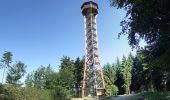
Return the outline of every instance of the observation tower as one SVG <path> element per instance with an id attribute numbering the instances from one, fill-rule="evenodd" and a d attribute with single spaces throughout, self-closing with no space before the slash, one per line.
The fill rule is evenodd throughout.
<path id="1" fill-rule="evenodd" d="M 85 60 L 84 73 L 82 85 L 82 97 L 86 96 L 97 97 L 103 95 L 105 91 L 105 87 L 103 75 L 102 68 L 100 64 L 99 56 L 98 45 L 98 39 L 97 28 L 96 19 L 98 12 L 98 4 L 92 1 L 87 1 L 89 2 L 84 2 L 81 7 L 82 13 L 84 17 L 85 36 L 85 52 L 86 50 L 85 56 Z"/>

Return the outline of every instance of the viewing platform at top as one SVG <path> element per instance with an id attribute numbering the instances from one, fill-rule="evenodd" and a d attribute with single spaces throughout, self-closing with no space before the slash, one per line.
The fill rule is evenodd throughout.
<path id="1" fill-rule="evenodd" d="M 90 13 L 94 13 L 92 14 L 96 15 L 98 14 L 98 4 L 92 1 L 88 1 L 88 2 L 83 3 L 81 7 L 82 11 L 82 13 L 85 17 L 90 10 Z"/>

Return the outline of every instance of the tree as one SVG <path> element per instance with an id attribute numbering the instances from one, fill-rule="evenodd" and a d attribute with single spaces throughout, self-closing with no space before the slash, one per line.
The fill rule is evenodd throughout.
<path id="1" fill-rule="evenodd" d="M 165 83 L 168 81 L 168 73 L 167 73 L 160 68 L 158 68 L 152 65 L 151 63 L 152 63 L 150 59 L 151 59 L 149 55 L 148 56 L 148 51 L 144 49 L 140 49 L 138 50 L 137 51 L 136 56 L 133 62 L 134 62 L 134 65 L 132 69 L 132 82 L 131 89 L 136 92 L 137 91 L 150 90 L 154 91 L 155 89 L 158 90 L 164 90 L 162 89 L 166 87 L 166 84 L 164 84 Z M 164 85 L 163 87 L 163 83 Z M 164 73 L 166 74 L 163 74 Z"/>
<path id="2" fill-rule="evenodd" d="M 117 56 L 116 65 L 115 63 L 116 69 L 116 74 L 117 80 L 116 78 L 115 84 L 118 88 L 119 91 L 118 92 L 119 94 L 123 94 L 124 92 L 124 91 L 123 87 L 122 87 L 124 83 L 123 78 L 121 72 L 121 63 L 118 57 Z"/>
<path id="3" fill-rule="evenodd" d="M 80 89 L 82 84 L 83 76 L 84 63 L 84 59 L 80 60 L 79 56 L 75 61 L 74 64 L 75 68 L 74 72 L 75 82 L 76 96 L 80 97 L 80 91 L 81 93 Z"/>
<path id="4" fill-rule="evenodd" d="M 64 87 L 68 90 L 71 90 L 73 94 L 74 84 L 74 76 L 73 72 L 72 72 L 68 69 L 62 69 L 62 71 L 61 69 L 59 73 L 60 81 L 60 86 Z"/>
<path id="5" fill-rule="evenodd" d="M 74 86 L 74 75 L 72 71 L 70 71 L 70 68 L 68 62 L 66 62 L 67 64 L 60 62 L 64 65 L 60 65 L 63 66 L 62 69 L 59 70 L 59 72 L 54 72 L 49 64 L 47 67 L 41 66 L 32 74 L 28 74 L 25 83 L 26 83 L 25 94 L 26 94 L 25 97 L 27 99 L 34 99 L 51 100 L 70 100 L 71 96 L 72 97 Z M 73 67 L 72 65 L 74 64 L 70 59 L 70 65 Z M 62 59 L 65 63 L 65 59 L 62 58 Z M 67 67 L 64 66 L 67 65 Z M 44 94 L 41 94 L 42 93 Z"/>
<path id="6" fill-rule="evenodd" d="M 124 87 L 125 91 L 125 93 L 130 93 L 130 89 L 132 74 L 131 73 L 133 65 L 133 62 L 131 56 L 130 58 L 130 54 L 127 59 L 125 56 L 123 56 L 122 61 L 121 68 L 122 66 L 121 71 L 121 72 L 124 83 L 122 87 Z"/>
<path id="7" fill-rule="evenodd" d="M 46 68 L 43 66 L 42 66 L 36 70 L 34 74 L 33 79 L 34 87 L 41 89 L 45 88 L 45 87 L 46 83 L 45 85 L 46 81 L 46 77 L 45 74 Z"/>
<path id="8" fill-rule="evenodd" d="M 0 84 L 0 100 L 14 100 L 13 96 L 11 94 L 8 90 L 9 89 L 6 89 L 4 85 Z"/>
<path id="9" fill-rule="evenodd" d="M 67 90 L 71 90 L 73 94 L 74 85 L 75 81 L 74 83 L 74 71 L 75 69 L 73 59 L 72 61 L 69 57 L 65 56 L 61 59 L 61 63 L 59 72 L 60 82 L 61 86 L 66 88 Z"/>
<path id="10" fill-rule="evenodd" d="M 57 87 L 53 89 L 52 94 L 52 100 L 70 100 L 71 99 L 71 95 L 68 94 L 71 94 L 70 91 L 69 91 L 63 87 L 59 86 L 57 86 Z"/>
<path id="11" fill-rule="evenodd" d="M 61 85 L 60 76 L 58 72 L 53 72 L 47 75 L 46 76 L 46 80 L 45 89 L 51 89 L 49 90 L 54 89 L 56 88 L 56 87 Z"/>
<path id="12" fill-rule="evenodd" d="M 125 19 L 122 21 L 121 22 L 122 30 L 119 35 L 124 34 L 128 34 L 129 43 L 133 48 L 138 46 L 141 39 L 146 40 L 144 41 L 148 44 L 147 45 L 145 48 L 149 51 L 148 55 L 153 58 L 151 60 L 151 61 L 154 67 L 161 67 L 161 69 L 168 70 L 170 71 L 170 64 L 169 60 L 170 56 L 170 12 L 169 4 L 170 6 L 170 1 L 168 0 L 110 0 L 111 2 L 111 6 L 114 6 L 121 10 L 121 8 L 125 9 L 126 13 Z"/>
<path id="13" fill-rule="evenodd" d="M 106 83 L 106 94 L 110 95 L 117 94 L 118 90 L 119 89 L 115 86 L 116 76 L 116 70 L 114 64 L 110 65 L 108 62 L 105 66 L 104 64 L 103 70 L 105 83 Z"/>
<path id="14" fill-rule="evenodd" d="M 132 79 L 131 90 L 135 92 L 136 92 L 140 91 L 141 85 L 142 87 L 142 82 L 141 81 L 143 80 L 142 76 L 143 70 L 142 61 L 141 54 L 140 56 L 139 51 L 137 51 L 136 55 L 133 61 L 132 74 Z"/>
<path id="15" fill-rule="evenodd" d="M 2 84 L 3 82 L 3 81 L 6 69 L 7 67 L 7 69 L 11 67 L 10 63 L 12 63 L 12 56 L 13 56 L 11 52 L 5 51 L 5 54 L 4 52 L 1 62 L 2 60 L 3 65 L 2 65 L 4 69 L 4 70 L 2 78 Z"/>
<path id="16" fill-rule="evenodd" d="M 19 80 L 20 80 L 23 75 L 24 77 L 25 72 L 26 74 L 25 68 L 26 70 L 26 65 L 20 61 L 17 61 L 19 62 L 15 62 L 17 63 L 15 64 L 11 67 L 9 69 L 8 74 L 7 72 L 6 82 L 10 84 L 19 85 L 20 87 L 21 84 Z"/>
<path id="17" fill-rule="evenodd" d="M 32 74 L 27 76 L 26 80 L 25 82 L 27 86 L 31 86 L 30 85 L 36 88 L 41 89 L 52 89 L 58 86 L 59 84 L 60 86 L 60 76 L 58 72 L 54 72 L 53 69 L 52 70 L 50 63 L 47 67 L 41 66 Z"/>
<path id="18" fill-rule="evenodd" d="M 154 68 L 152 64 L 151 57 L 149 55 L 149 51 L 145 49 L 141 49 L 137 51 L 137 53 L 142 64 L 142 72 L 141 70 L 142 73 L 138 75 L 140 75 L 141 87 L 142 90 L 153 90 L 154 86 L 153 88 L 153 83 L 152 76 L 153 68 Z"/>
<path id="19" fill-rule="evenodd" d="M 33 73 L 29 74 L 26 76 L 26 80 L 25 81 L 26 87 L 33 87 L 33 74 L 31 74 Z"/>
<path id="20" fill-rule="evenodd" d="M 65 69 L 70 69 L 70 71 L 74 71 L 74 61 L 69 58 L 71 57 L 65 56 L 64 55 L 62 59 L 61 57 L 61 63 L 59 67 L 60 67 L 60 70 Z"/>
<path id="21" fill-rule="evenodd" d="M 45 81 L 46 79 L 45 84 L 45 88 L 48 89 L 52 89 L 54 86 L 55 88 L 54 83 L 56 79 L 57 78 L 58 78 L 56 74 L 52 69 L 50 64 L 49 64 L 46 69 L 45 72 Z M 55 79 L 55 77 L 56 77 L 56 78 Z M 54 81 L 54 82 L 53 83 L 53 81 Z"/>

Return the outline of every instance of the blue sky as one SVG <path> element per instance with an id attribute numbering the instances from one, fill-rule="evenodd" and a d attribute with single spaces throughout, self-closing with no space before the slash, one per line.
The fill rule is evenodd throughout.
<path id="1" fill-rule="evenodd" d="M 81 57 L 85 54 L 84 39 L 84 27 L 83 18 L 80 7 L 84 0 L 67 0 L 69 1 L 61 0 L 0 0 L 0 55 L 1 57 L 4 51 L 11 51 L 13 54 L 13 60 L 14 62 L 19 60 L 23 62 L 27 65 L 27 73 L 31 72 L 36 69 L 41 65 L 48 66 L 46 65 L 51 64 L 52 68 L 57 71 L 60 63 L 60 59 L 65 55 L 70 57 L 74 59 L 77 57 Z M 131 51 L 131 47 L 128 45 L 127 36 L 122 36 L 121 39 L 117 39 L 117 33 L 121 31 L 120 22 L 125 16 L 125 12 L 122 10 L 118 10 L 115 8 L 109 6 L 109 0 L 96 0 L 99 6 L 99 13 L 97 19 L 98 30 L 99 40 L 99 45 L 100 59 L 102 65 L 108 62 L 113 63 L 118 55 L 119 58 L 121 58 L 123 54 L 126 55 Z M 2 75 L 2 69 L 0 69 L 0 73 Z M 2 78 L 0 74 L 0 79 Z"/>

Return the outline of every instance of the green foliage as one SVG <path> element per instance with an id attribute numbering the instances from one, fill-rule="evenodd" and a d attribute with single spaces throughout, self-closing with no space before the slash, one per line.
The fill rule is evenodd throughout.
<path id="1" fill-rule="evenodd" d="M 59 85 L 60 83 L 60 78 L 59 73 L 55 72 L 53 72 L 46 75 L 46 84 L 45 88 L 48 89 L 53 89 Z"/>
<path id="2" fill-rule="evenodd" d="M 45 80 L 46 77 L 45 74 L 46 68 L 42 66 L 36 70 L 33 77 L 34 87 L 42 89 L 45 87 L 46 78 Z"/>
<path id="3" fill-rule="evenodd" d="M 22 88 L 20 87 L 15 86 L 11 84 L 7 84 L 5 85 L 1 85 L 0 88 L 0 100 L 24 100 L 24 93 Z"/>
<path id="4" fill-rule="evenodd" d="M 114 85 L 114 84 L 116 80 L 116 70 L 114 64 L 110 65 L 109 63 L 105 65 L 104 65 L 103 69 L 105 84 L 106 82 L 106 94 L 109 95 L 117 94 L 118 90 L 117 86 Z"/>
<path id="5" fill-rule="evenodd" d="M 68 57 L 64 57 L 61 59 L 61 63 L 60 67 L 59 72 L 54 72 L 52 69 L 50 65 L 49 65 L 46 67 L 42 66 L 35 71 L 34 73 L 30 74 L 28 74 L 25 83 L 27 88 L 26 89 L 26 90 L 33 89 L 38 89 L 44 91 L 49 90 L 50 92 L 51 97 L 56 100 L 61 100 L 62 97 L 62 100 L 67 99 L 73 96 L 74 94 L 74 88 L 76 81 L 75 83 L 76 78 L 78 82 L 81 82 L 81 72 L 78 72 L 82 70 L 78 69 L 79 67 L 80 69 L 82 63 L 81 61 L 79 62 L 73 63 L 75 62 Z M 76 64 L 76 69 L 75 67 Z M 44 93 L 46 93 L 45 91 Z"/>
<path id="6" fill-rule="evenodd" d="M 3 82 L 3 81 L 6 69 L 7 67 L 7 69 L 11 67 L 10 63 L 12 63 L 12 56 L 13 56 L 11 52 L 4 51 L 6 52 L 3 54 L 2 61 L 1 59 L 2 65 L 1 65 L 4 69 L 4 70 L 2 78 L 2 84 Z"/>
<path id="7" fill-rule="evenodd" d="M 126 14 L 125 19 L 121 22 L 122 30 L 120 34 L 118 35 L 124 34 L 128 34 L 129 44 L 133 47 L 138 47 L 140 40 L 143 39 L 147 44 L 148 45 L 144 48 L 149 52 L 148 54 L 151 58 L 151 60 L 150 60 L 155 67 L 158 67 L 165 70 L 169 70 L 170 72 L 170 64 L 169 60 L 170 56 L 170 18 L 169 19 L 170 13 L 170 8 L 169 10 L 170 1 L 168 0 L 110 0 L 112 6 L 116 6 L 116 7 L 125 9 L 126 10 Z"/>
<path id="8" fill-rule="evenodd" d="M 167 95 L 167 93 L 165 92 L 160 92 L 154 91 L 156 92 L 147 92 L 140 94 L 143 95 L 146 99 L 147 100 L 168 100 L 170 99 L 166 97 Z"/>
<path id="9" fill-rule="evenodd" d="M 107 83 L 106 88 L 106 95 L 111 95 L 109 96 L 113 95 L 117 95 L 118 91 L 118 87 L 116 85 L 112 84 L 108 85 Z"/>
<path id="10" fill-rule="evenodd" d="M 60 84 L 61 80 L 60 82 L 60 78 L 59 73 L 53 71 L 50 65 L 49 65 L 46 67 L 42 66 L 35 71 L 34 73 L 28 74 L 26 78 L 25 83 L 27 87 L 33 87 L 41 89 L 52 89 L 56 87 L 56 86 Z"/>
<path id="11" fill-rule="evenodd" d="M 59 72 L 60 84 L 59 85 L 66 88 L 66 89 L 71 91 L 71 93 L 74 93 L 73 89 L 74 90 L 75 81 L 74 72 L 75 68 L 73 60 L 72 61 L 69 57 L 65 56 L 61 59 L 61 63 Z"/>
<path id="12" fill-rule="evenodd" d="M 13 98 L 12 100 L 24 100 L 24 95 L 23 88 L 10 84 L 8 84 L 3 87 L 10 93 Z"/>
<path id="13" fill-rule="evenodd" d="M 73 72 L 72 72 L 68 69 L 63 69 L 61 70 L 60 70 L 59 74 L 60 80 L 60 84 L 63 88 L 64 87 L 69 90 L 72 89 L 73 89 L 74 85 L 74 77 Z"/>
<path id="14" fill-rule="evenodd" d="M 31 73 L 32 74 L 28 74 L 26 77 L 25 83 L 26 87 L 33 87 L 33 74 Z"/>
<path id="15" fill-rule="evenodd" d="M 24 100 L 54 100 L 52 98 L 51 91 L 46 89 L 39 89 L 31 87 L 27 87 L 29 88 L 24 88 Z"/>
<path id="16" fill-rule="evenodd" d="M 4 53 L 1 61 L 8 67 L 10 67 L 10 65 L 8 64 L 12 63 L 12 58 L 13 54 L 11 52 L 5 51 L 5 53 Z"/>
<path id="17" fill-rule="evenodd" d="M 122 9 L 122 8 L 126 11 L 126 15 L 124 20 L 121 21 L 122 30 L 119 34 L 119 36 L 123 34 L 128 34 L 129 44 L 134 48 L 139 46 L 139 43 L 142 38 L 147 44 L 145 47 L 137 51 L 137 56 L 135 59 L 134 66 L 132 69 L 132 84 L 131 89 L 135 91 L 144 90 L 151 90 L 153 91 L 154 89 L 159 90 L 170 90 L 169 85 L 170 81 L 169 73 L 170 75 L 170 64 L 169 60 L 170 56 L 170 17 L 169 19 L 170 13 L 170 8 L 169 10 L 170 1 L 168 0 L 110 0 L 111 4 L 111 6 L 117 7 L 118 9 Z"/>
<path id="18" fill-rule="evenodd" d="M 7 73 L 6 82 L 10 84 L 19 85 L 21 85 L 20 81 L 18 80 L 21 79 L 22 75 L 23 77 L 26 72 L 25 67 L 26 69 L 26 65 L 20 61 L 19 62 L 15 62 L 17 63 L 15 64 L 11 67 L 9 69 Z"/>
<path id="19" fill-rule="evenodd" d="M 165 87 L 166 89 L 166 84 L 165 84 L 168 80 L 167 75 L 168 77 L 168 74 L 167 72 L 164 71 L 155 67 L 153 67 L 153 66 L 148 58 L 149 58 L 147 53 L 148 52 L 142 49 L 137 51 L 137 54 L 134 60 L 134 65 L 132 73 L 133 77 L 132 75 L 132 87 L 131 85 L 132 90 L 137 91 L 148 90 L 152 90 L 153 92 L 154 88 L 156 90 L 164 90 Z M 165 73 L 166 73 L 167 73 L 166 75 Z"/>
<path id="20" fill-rule="evenodd" d="M 122 87 L 125 89 L 125 93 L 130 93 L 130 89 L 132 74 L 131 73 L 133 65 L 133 61 L 130 55 L 129 55 L 127 59 L 124 55 L 122 59 L 121 70 L 120 71 L 122 72 L 120 72 L 122 76 L 124 83 Z"/>
<path id="21" fill-rule="evenodd" d="M 116 78 L 115 84 L 118 88 L 119 91 L 118 94 L 123 94 L 124 92 L 124 88 L 122 87 L 124 83 L 123 78 L 121 74 L 121 63 L 119 59 L 120 58 L 117 58 L 115 66 L 116 66 L 116 74 L 117 80 Z"/>
<path id="22" fill-rule="evenodd" d="M 60 67 L 60 70 L 65 69 L 70 69 L 70 71 L 73 71 L 74 69 L 74 61 L 69 58 L 71 57 L 63 56 L 65 57 L 61 58 L 61 63 L 59 67 Z"/>
<path id="23" fill-rule="evenodd" d="M 51 93 L 51 91 L 47 90 L 32 88 L 33 87 L 25 88 L 20 87 L 10 84 L 6 84 L 8 85 L 0 85 L 0 100 L 52 100 Z"/>
<path id="24" fill-rule="evenodd" d="M 143 62 L 142 61 L 143 57 L 142 56 L 139 52 L 138 50 L 137 53 L 134 59 L 133 60 L 132 76 L 132 79 L 131 90 L 135 92 L 139 92 L 139 90 L 144 86 L 142 86 L 144 82 L 144 80 L 143 75 L 144 77 L 143 73 L 145 68 L 143 68 L 142 64 Z"/>
<path id="25" fill-rule="evenodd" d="M 80 97 L 81 88 L 83 77 L 84 61 L 84 59 L 80 60 L 79 56 L 75 61 L 74 64 L 75 68 L 74 72 L 74 76 L 75 80 L 74 78 L 75 83 L 76 95 L 78 97 Z"/>
<path id="26" fill-rule="evenodd" d="M 70 92 L 72 91 L 68 91 L 70 90 L 63 88 L 65 87 L 58 86 L 56 87 L 52 90 L 52 100 L 70 100 L 72 96 L 73 95 L 69 95 L 72 94 Z"/>
<path id="27" fill-rule="evenodd" d="M 1 83 L 0 85 L 0 100 L 14 100 L 14 99 L 9 91 L 6 89 L 4 87 Z"/>

